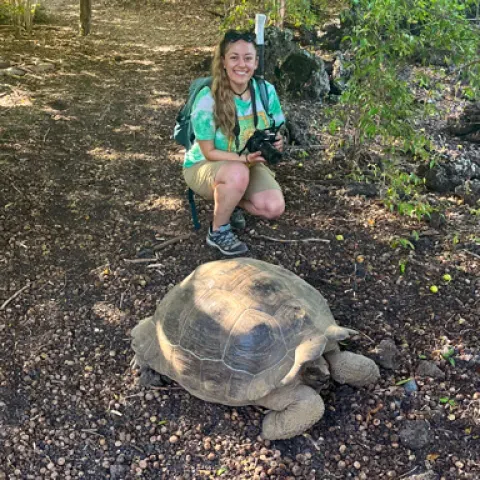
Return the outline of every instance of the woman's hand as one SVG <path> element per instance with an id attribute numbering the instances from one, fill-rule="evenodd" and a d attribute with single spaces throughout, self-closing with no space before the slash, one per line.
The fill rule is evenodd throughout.
<path id="1" fill-rule="evenodd" d="M 256 151 L 258 152 L 249 153 L 245 155 L 246 157 L 246 161 L 247 165 L 252 165 L 258 163 L 266 163 L 266 160 L 260 155 L 262 155 L 260 151 Z"/>
<path id="2" fill-rule="evenodd" d="M 273 144 L 274 148 L 276 148 L 278 151 L 283 152 L 284 146 L 283 136 L 281 134 L 277 134 L 276 136 L 276 140 Z"/>

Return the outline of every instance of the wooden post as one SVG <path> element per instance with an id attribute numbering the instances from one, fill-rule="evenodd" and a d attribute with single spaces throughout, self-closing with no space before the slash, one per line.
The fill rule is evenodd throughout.
<path id="1" fill-rule="evenodd" d="M 92 0 L 80 0 L 80 33 L 83 37 L 89 34 L 91 29 L 91 24 L 92 6 L 91 4 Z"/>
<path id="2" fill-rule="evenodd" d="M 279 18 L 278 27 L 283 30 L 284 28 L 285 19 L 286 9 L 286 0 L 280 0 Z"/>

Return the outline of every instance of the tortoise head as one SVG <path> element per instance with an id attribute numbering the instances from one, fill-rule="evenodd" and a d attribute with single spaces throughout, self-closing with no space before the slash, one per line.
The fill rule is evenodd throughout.
<path id="1" fill-rule="evenodd" d="M 344 340 L 353 334 L 357 333 L 357 331 L 335 325 L 330 325 L 323 334 L 309 336 L 300 343 L 295 350 L 295 356 L 294 363 L 290 370 L 280 383 L 282 386 L 291 382 L 297 375 L 304 364 L 319 359 L 323 354 L 329 341 L 339 341 Z"/>
<path id="2" fill-rule="evenodd" d="M 330 378 L 330 371 L 328 363 L 323 355 L 321 357 L 311 362 L 308 362 L 304 364 L 300 371 L 300 375 L 302 380 L 302 383 L 311 387 L 317 391 L 320 391 L 328 387 Z"/>

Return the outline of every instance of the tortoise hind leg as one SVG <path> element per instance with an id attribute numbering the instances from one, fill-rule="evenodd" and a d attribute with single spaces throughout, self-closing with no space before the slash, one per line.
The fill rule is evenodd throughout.
<path id="1" fill-rule="evenodd" d="M 139 381 L 140 385 L 147 387 L 159 387 L 171 385 L 174 382 L 168 377 L 159 373 L 147 366 L 142 366 L 140 372 L 140 376 Z"/>
<path id="2" fill-rule="evenodd" d="M 286 439 L 301 434 L 322 418 L 325 409 L 323 400 L 313 389 L 305 385 L 289 385 L 275 390 L 266 396 L 258 400 L 256 404 L 263 406 L 271 410 L 264 418 L 262 432 L 262 437 L 269 440 Z"/>

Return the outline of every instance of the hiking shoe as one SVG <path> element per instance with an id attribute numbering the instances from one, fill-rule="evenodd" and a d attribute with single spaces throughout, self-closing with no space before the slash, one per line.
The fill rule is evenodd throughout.
<path id="1" fill-rule="evenodd" d="M 220 227 L 219 230 L 212 232 L 210 225 L 206 240 L 207 244 L 220 250 L 225 255 L 229 256 L 243 254 L 249 251 L 246 244 L 240 241 L 236 235 L 232 232 L 230 224 L 227 224 Z"/>
<path id="2" fill-rule="evenodd" d="M 244 214 L 242 209 L 237 207 L 238 208 L 235 208 L 231 216 L 230 220 L 230 224 L 233 229 L 242 230 L 244 230 L 246 226 L 246 222 Z"/>

